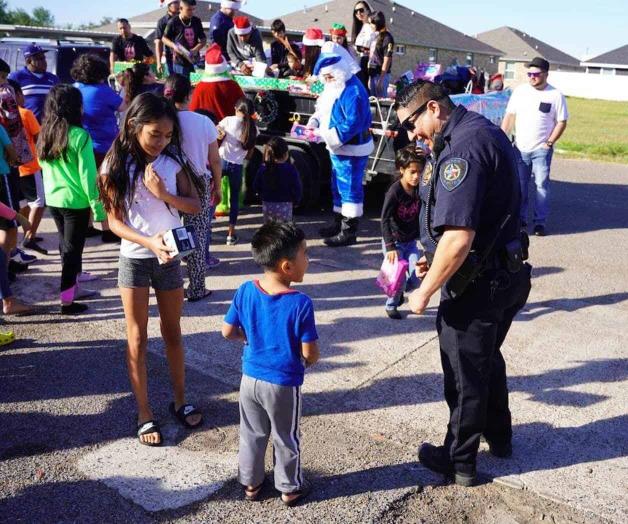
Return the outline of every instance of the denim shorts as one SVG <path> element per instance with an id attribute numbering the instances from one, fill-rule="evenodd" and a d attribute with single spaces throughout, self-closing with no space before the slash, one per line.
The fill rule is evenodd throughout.
<path id="1" fill-rule="evenodd" d="M 159 264 L 157 257 L 141 259 L 130 258 L 120 255 L 119 263 L 118 282 L 118 287 L 129 288 L 146 288 L 151 286 L 158 291 L 170 291 L 183 287 L 183 279 L 180 264 L 180 260 L 175 260 L 165 264 Z"/>

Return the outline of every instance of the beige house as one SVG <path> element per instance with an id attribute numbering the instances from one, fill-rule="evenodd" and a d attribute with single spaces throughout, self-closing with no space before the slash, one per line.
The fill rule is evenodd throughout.
<path id="1" fill-rule="evenodd" d="M 437 63 L 447 67 L 455 61 L 460 65 L 472 65 L 491 74 L 497 71 L 499 56 L 503 54 L 498 48 L 475 39 L 423 15 L 401 4 L 387 0 L 367 0 L 373 11 L 381 11 L 386 15 L 388 29 L 394 37 L 396 48 L 393 60 L 393 76 L 397 76 L 409 70 L 413 71 L 418 63 Z M 335 0 L 315 6 L 306 8 L 281 16 L 288 30 L 303 31 L 310 27 L 318 27 L 328 34 L 333 23 L 345 24 L 350 36 L 353 17 L 352 9 L 355 2 L 349 2 L 345 0 Z M 273 20 L 266 20 L 265 25 L 269 27 Z"/>
<path id="2" fill-rule="evenodd" d="M 477 39 L 488 45 L 497 47 L 503 51 L 503 55 L 499 60 L 499 72 L 503 74 L 506 87 L 513 87 L 527 81 L 526 71 L 526 64 L 536 56 L 540 56 L 550 63 L 550 71 L 559 71 L 584 72 L 578 59 L 560 50 L 517 29 L 505 26 L 497 29 L 477 34 Z"/>

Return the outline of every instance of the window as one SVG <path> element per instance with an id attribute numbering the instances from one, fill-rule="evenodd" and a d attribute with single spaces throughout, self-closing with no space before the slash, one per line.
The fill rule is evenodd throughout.
<path id="1" fill-rule="evenodd" d="M 507 79 L 514 79 L 515 75 L 515 62 L 506 62 L 505 65 L 505 71 L 504 78 Z"/>
<path id="2" fill-rule="evenodd" d="M 395 54 L 400 55 L 405 55 L 406 51 L 406 49 L 405 45 L 403 45 L 398 44 L 395 48 Z"/>
<path id="3" fill-rule="evenodd" d="M 616 69 L 614 68 L 600 68 L 600 74 L 603 75 L 615 75 L 616 73 Z"/>
<path id="4" fill-rule="evenodd" d="M 491 63 L 489 64 L 494 64 L 495 62 L 495 56 L 490 56 L 489 62 Z"/>
<path id="5" fill-rule="evenodd" d="M 466 56 L 466 65 L 468 66 L 472 66 L 473 64 L 473 53 L 467 53 Z"/>
<path id="6" fill-rule="evenodd" d="M 438 54 L 437 49 L 433 48 L 430 48 L 429 50 L 429 54 L 428 59 L 429 63 L 436 63 L 438 59 Z"/>

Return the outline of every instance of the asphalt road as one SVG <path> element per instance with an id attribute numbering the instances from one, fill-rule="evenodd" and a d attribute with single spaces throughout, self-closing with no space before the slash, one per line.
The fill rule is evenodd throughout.
<path id="1" fill-rule="evenodd" d="M 167 446 L 156 449 L 140 446 L 134 437 L 135 408 L 126 376 L 124 319 L 116 287 L 117 247 L 89 240 L 85 256 L 85 269 L 100 275 L 101 296 L 89 301 L 90 314 L 73 320 L 54 315 L 59 274 L 58 253 L 42 258 L 15 284 L 16 295 L 51 306 L 48 314 L 4 321 L 19 337 L 13 345 L 0 349 L 0 522 L 422 522 L 524 522 L 545 518 L 561 522 L 624 522 L 628 519 L 626 382 L 628 377 L 626 330 L 628 323 L 628 166 L 557 159 L 553 167 L 551 236 L 532 239 L 533 289 L 528 305 L 516 319 L 505 345 L 514 428 L 514 457 L 510 460 L 493 459 L 483 447 L 477 462 L 484 484 L 468 490 L 448 485 L 416 463 L 416 446 L 423 441 L 441 441 L 447 419 L 434 323 L 435 301 L 422 318 L 411 315 L 398 322 L 384 317 L 384 300 L 373 282 L 381 261 L 376 204 L 372 204 L 359 244 L 347 250 L 329 250 L 314 235 L 325 218 L 320 213 L 297 217 L 311 240 L 311 267 L 301 288 L 315 299 L 323 360 L 306 375 L 303 428 L 303 465 L 315 488 L 306 505 L 290 510 L 283 508 L 274 489 L 267 487 L 261 504 L 245 504 L 236 480 L 238 435 L 237 391 L 240 377 L 240 348 L 221 339 L 219 325 L 237 286 L 257 273 L 246 244 L 260 222 L 259 207 L 247 210 L 241 220 L 241 245 L 224 247 L 225 219 L 215 223 L 215 253 L 224 262 L 208 274 L 208 287 L 214 291 L 210 301 L 185 305 L 184 328 L 189 397 L 203 409 L 206 423 L 200 431 L 188 432 L 174 423 L 166 410 L 171 396 L 154 303 L 150 323 L 149 383 L 152 405 L 165 430 Z M 47 219 L 42 226 L 47 248 L 55 249 L 54 225 Z"/>

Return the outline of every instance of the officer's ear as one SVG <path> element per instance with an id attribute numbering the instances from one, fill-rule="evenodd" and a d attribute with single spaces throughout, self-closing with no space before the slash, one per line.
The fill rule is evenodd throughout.
<path id="1" fill-rule="evenodd" d="M 442 108 L 438 102 L 434 100 L 430 100 L 427 105 L 427 110 L 431 112 L 434 116 L 434 117 L 438 119 L 441 116 L 442 112 Z"/>

